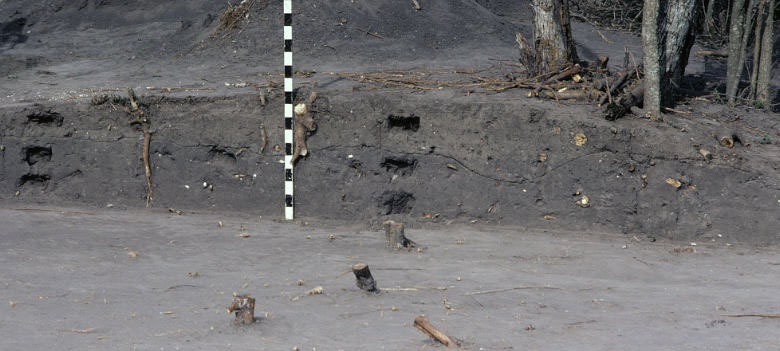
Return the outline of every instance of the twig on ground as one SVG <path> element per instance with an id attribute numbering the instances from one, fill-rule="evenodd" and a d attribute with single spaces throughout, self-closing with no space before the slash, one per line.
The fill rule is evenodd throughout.
<path id="1" fill-rule="evenodd" d="M 730 317 L 751 317 L 772 318 L 780 318 L 780 314 L 760 314 L 753 313 L 749 314 L 737 314 L 723 315 L 721 316 Z"/>
<path id="2" fill-rule="evenodd" d="M 499 289 L 480 291 L 472 292 L 463 294 L 463 296 L 469 296 L 485 294 L 498 293 L 516 290 L 540 289 L 560 290 L 562 288 L 547 286 L 522 286 L 520 287 L 516 287 Z"/>
<path id="3" fill-rule="evenodd" d="M 356 26 L 355 28 L 359 31 L 360 31 L 366 34 L 366 35 L 370 35 L 381 39 L 385 39 L 386 38 L 376 32 L 371 32 L 369 27 L 368 31 Z"/>

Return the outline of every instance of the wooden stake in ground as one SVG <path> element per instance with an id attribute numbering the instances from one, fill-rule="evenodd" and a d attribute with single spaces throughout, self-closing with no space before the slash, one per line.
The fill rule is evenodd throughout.
<path id="1" fill-rule="evenodd" d="M 420 315 L 414 319 L 413 325 L 418 329 L 433 339 L 439 342 L 448 347 L 456 344 L 453 339 L 448 336 L 437 329 L 429 322 L 425 319 L 424 315 Z"/>
<path id="2" fill-rule="evenodd" d="M 255 299 L 250 296 L 249 294 L 239 295 L 237 293 L 233 293 L 233 301 L 231 305 L 227 307 L 227 312 L 231 313 L 235 312 L 235 322 L 242 324 L 252 324 L 254 321 L 254 315 Z"/>
<path id="3" fill-rule="evenodd" d="M 379 292 L 379 290 L 376 286 L 376 283 L 371 273 L 367 264 L 363 263 L 359 263 L 352 266 L 352 270 L 356 277 L 356 285 L 361 289 L 370 292 Z"/>
<path id="4" fill-rule="evenodd" d="M 404 232 L 404 223 L 398 223 L 389 219 L 388 221 L 383 222 L 384 230 L 385 230 L 386 248 L 393 250 L 398 250 L 402 248 L 409 250 L 417 244 L 405 237 Z"/>

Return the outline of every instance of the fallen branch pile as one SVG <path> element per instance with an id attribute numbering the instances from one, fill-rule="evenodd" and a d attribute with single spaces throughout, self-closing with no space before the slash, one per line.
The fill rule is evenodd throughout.
<path id="1" fill-rule="evenodd" d="M 594 103 L 603 108 L 605 119 L 615 120 L 630 112 L 632 107 L 641 105 L 643 96 L 642 66 L 632 60 L 630 65 L 628 51 L 624 60 L 624 67 L 615 73 L 606 68 L 609 57 L 603 57 L 593 62 L 581 62 L 561 70 L 530 77 L 518 77 L 511 73 L 493 77 L 476 75 L 474 70 L 459 70 L 447 72 L 389 71 L 363 73 L 337 73 L 340 77 L 357 82 L 379 84 L 385 87 L 398 87 L 419 90 L 438 90 L 448 88 L 467 88 L 467 95 L 472 92 L 471 88 L 494 92 L 503 92 L 514 88 L 529 89 L 527 96 L 556 100 L 560 104 L 560 100 L 573 100 Z"/>

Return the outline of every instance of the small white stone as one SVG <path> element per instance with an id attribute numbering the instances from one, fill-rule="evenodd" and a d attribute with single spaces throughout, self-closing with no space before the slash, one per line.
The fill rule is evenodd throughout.
<path id="1" fill-rule="evenodd" d="M 695 242 L 691 242 L 690 245 L 691 246 L 696 246 L 697 244 Z"/>
<path id="2" fill-rule="evenodd" d="M 717 237 L 722 238 L 722 234 L 717 234 Z"/>
<path id="3" fill-rule="evenodd" d="M 254 180 L 254 178 L 257 178 L 257 174 L 255 173 L 254 172 L 252 176 Z"/>
<path id="4" fill-rule="evenodd" d="M 354 156 L 350 154 L 350 155 L 347 156 L 348 159 L 352 159 Z"/>
<path id="5" fill-rule="evenodd" d="M 190 186 L 188 185 L 184 185 L 185 189 L 189 190 L 190 188 Z"/>
<path id="6" fill-rule="evenodd" d="M 204 188 L 208 187 L 208 183 L 207 182 L 203 182 L 202 187 L 203 185 L 203 189 Z"/>

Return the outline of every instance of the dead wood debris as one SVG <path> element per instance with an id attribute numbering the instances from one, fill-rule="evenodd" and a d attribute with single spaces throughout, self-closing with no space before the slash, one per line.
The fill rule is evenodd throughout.
<path id="1" fill-rule="evenodd" d="M 434 340 L 435 340 L 447 347 L 455 345 L 460 345 L 460 343 L 456 340 L 443 333 L 436 328 L 429 322 L 426 320 L 424 315 L 420 315 L 415 318 L 413 324 L 415 328 L 416 328 Z"/>
<path id="2" fill-rule="evenodd" d="M 293 156 L 290 162 L 294 165 L 299 158 L 308 154 L 308 149 L 306 143 L 306 137 L 316 130 L 316 123 L 311 115 L 309 106 L 311 106 L 317 97 L 316 92 L 312 92 L 305 103 L 298 104 L 294 108 L 294 121 L 295 125 L 294 132 L 294 147 Z"/>
<path id="3" fill-rule="evenodd" d="M 755 313 L 751 313 L 749 314 L 738 314 L 722 315 L 725 317 L 733 317 L 737 318 L 742 317 L 750 317 L 771 318 L 780 318 L 780 314 L 769 314 Z"/>
<path id="4" fill-rule="evenodd" d="M 260 150 L 260 154 L 263 155 L 267 145 L 267 137 L 265 128 L 263 124 L 261 124 L 260 129 L 261 143 Z"/>
<path id="5" fill-rule="evenodd" d="M 219 32 L 227 32 L 237 28 L 241 21 L 249 18 L 249 10 L 256 4 L 257 0 L 243 0 L 237 5 L 233 5 L 229 3 L 227 8 L 220 14 L 216 31 Z"/>
<path id="6" fill-rule="evenodd" d="M 129 123 L 131 125 L 140 125 L 143 136 L 142 152 L 141 156 L 144 166 L 145 176 L 147 188 L 147 192 L 145 196 L 146 204 L 146 208 L 150 207 L 152 196 L 152 178 L 149 153 L 151 137 L 152 133 L 146 111 L 146 106 L 139 103 L 134 91 L 130 88 L 126 89 L 128 96 L 129 97 L 125 98 L 113 95 L 112 96 L 104 95 L 94 96 L 91 102 L 92 105 L 97 106 L 108 103 L 114 110 L 121 110 L 126 112 L 132 117 Z"/>

